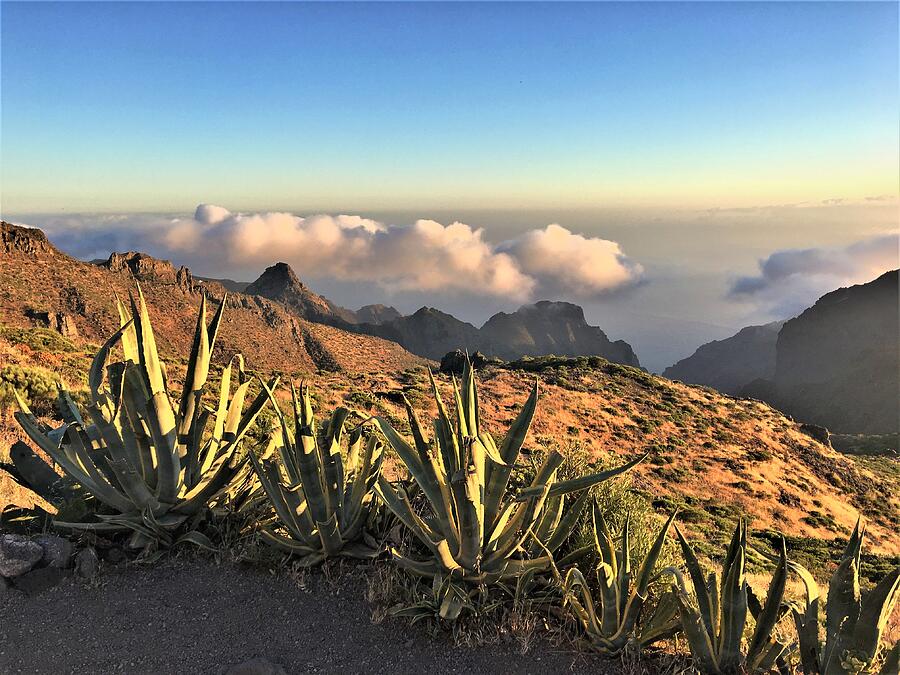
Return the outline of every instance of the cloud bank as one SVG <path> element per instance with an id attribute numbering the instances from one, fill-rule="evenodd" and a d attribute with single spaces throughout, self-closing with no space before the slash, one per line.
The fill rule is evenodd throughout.
<path id="1" fill-rule="evenodd" d="M 842 248 L 787 249 L 775 252 L 759 262 L 759 275 L 740 277 L 733 282 L 729 294 L 732 299 L 750 300 L 766 306 L 773 315 L 788 316 L 796 314 L 812 304 L 824 294 L 843 286 L 865 283 L 900 265 L 900 233 L 888 233 L 857 242 Z"/>
<path id="2" fill-rule="evenodd" d="M 203 269 L 250 275 L 279 260 L 291 264 L 302 278 L 377 285 L 390 292 L 460 293 L 522 302 L 549 295 L 566 295 L 582 299 L 596 297 L 641 281 L 643 267 L 629 258 L 616 242 L 580 235 L 556 224 L 529 231 L 513 239 L 494 244 L 486 240 L 484 230 L 458 221 L 447 225 L 423 218 L 410 225 L 394 225 L 356 216 L 323 214 L 304 217 L 285 212 L 234 213 L 220 206 L 202 203 L 191 218 L 138 216 L 133 219 L 106 216 L 95 222 L 67 218 L 46 229 L 59 229 L 61 246 L 77 254 L 95 256 L 106 241 L 117 250 L 140 249 Z"/>

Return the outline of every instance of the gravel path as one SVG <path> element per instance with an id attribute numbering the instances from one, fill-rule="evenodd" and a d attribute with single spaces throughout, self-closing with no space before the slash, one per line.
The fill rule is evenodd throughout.
<path id="1" fill-rule="evenodd" d="M 455 647 L 447 636 L 430 637 L 424 630 L 396 619 L 373 625 L 361 580 L 351 580 L 345 589 L 312 574 L 304 590 L 295 580 L 229 564 L 217 565 L 199 558 L 180 558 L 149 568 L 107 569 L 96 584 L 70 580 L 31 598 L 13 591 L 0 598 L 0 673 L 223 673 L 228 667 L 261 656 L 293 673 L 434 673 L 589 673 L 600 675 L 621 672 L 618 663 L 556 650 L 540 644 L 523 656 L 514 644 L 476 648 Z"/>

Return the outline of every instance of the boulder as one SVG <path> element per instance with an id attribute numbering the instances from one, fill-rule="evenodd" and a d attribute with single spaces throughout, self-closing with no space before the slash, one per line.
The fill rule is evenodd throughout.
<path id="1" fill-rule="evenodd" d="M 41 559 L 43 555 L 43 550 L 40 545 L 21 535 L 7 534 L 0 537 L 0 576 L 12 578 L 30 571 Z"/>
<path id="2" fill-rule="evenodd" d="M 455 350 L 445 354 L 440 363 L 440 372 L 446 374 L 462 374 L 466 361 L 466 354 L 461 350 Z M 473 368 L 476 370 L 483 368 L 488 363 L 488 359 L 479 351 L 475 351 L 469 358 Z"/>
<path id="3" fill-rule="evenodd" d="M 831 447 L 829 430 L 823 426 L 806 423 L 802 423 L 799 428 L 800 432 L 827 446 Z"/>
<path id="4" fill-rule="evenodd" d="M 80 551 L 75 557 L 75 572 L 77 576 L 83 579 L 91 579 L 96 577 L 99 573 L 100 563 L 99 558 L 96 552 L 93 548 L 89 547 Z"/>
<path id="5" fill-rule="evenodd" d="M 41 566 L 62 569 L 69 567 L 72 558 L 73 550 L 73 544 L 67 539 L 54 535 L 47 534 L 36 537 L 34 541 L 41 546 L 43 553 L 42 557 L 40 561 Z"/>

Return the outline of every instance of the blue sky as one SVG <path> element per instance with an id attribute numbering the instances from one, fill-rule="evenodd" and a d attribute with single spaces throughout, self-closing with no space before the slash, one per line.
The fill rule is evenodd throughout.
<path id="1" fill-rule="evenodd" d="M 900 159 L 897 3 L 239 3 L 19 3 L 0 1 L 0 209 L 4 218 L 42 227 L 66 251 L 88 258 L 135 248 L 190 265 L 196 273 L 250 280 L 277 258 L 285 259 L 316 289 L 348 307 L 387 301 L 408 312 L 428 303 L 478 324 L 495 312 L 544 297 L 582 303 L 589 320 L 634 345 L 643 364 L 659 370 L 709 339 L 725 337 L 743 326 L 792 316 L 833 287 L 867 280 L 896 261 Z M 821 269 L 769 280 L 759 264 L 773 254 L 798 261 L 812 248 L 816 260 L 839 261 L 844 273 Z M 736 295 L 730 291 L 747 276 L 758 292 Z M 198 204 L 211 204 L 215 218 L 193 216 Z"/>
<path id="2" fill-rule="evenodd" d="M 318 3 L 2 3 L 2 168 L 5 212 L 81 210 L 187 210 L 204 200 L 244 209 L 311 209 L 634 205 L 645 206 L 736 206 L 885 193 L 897 189 L 897 3 L 702 4 Z"/>

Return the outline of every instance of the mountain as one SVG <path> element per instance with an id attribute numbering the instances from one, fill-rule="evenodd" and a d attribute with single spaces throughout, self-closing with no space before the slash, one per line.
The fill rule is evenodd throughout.
<path id="1" fill-rule="evenodd" d="M 483 349 L 483 341 L 477 328 L 450 315 L 430 307 L 422 307 L 412 315 L 399 317 L 379 325 L 361 324 L 355 329 L 382 337 L 396 342 L 412 353 L 438 360 L 448 352 L 457 349 L 473 351 Z"/>
<path id="2" fill-rule="evenodd" d="M 706 343 L 700 347 L 690 356 L 665 369 L 662 376 L 675 380 L 708 386 L 728 394 L 736 395 L 749 383 L 757 379 L 769 380 L 775 375 L 776 344 L 783 320 L 763 325 L 746 327 L 731 337 Z"/>
<path id="3" fill-rule="evenodd" d="M 244 290 L 245 294 L 260 296 L 280 302 L 301 317 L 315 322 L 332 324 L 357 323 L 353 312 L 337 305 L 312 291 L 300 281 L 293 269 L 287 263 L 279 262 L 265 269 L 258 279 L 247 286 Z"/>
<path id="4" fill-rule="evenodd" d="M 279 302 L 304 319 L 386 339 L 396 342 L 412 353 L 438 360 L 451 350 L 462 349 L 510 360 L 522 357 L 552 354 L 564 356 L 597 355 L 622 364 L 638 366 L 639 362 L 630 345 L 623 341 L 611 342 L 602 330 L 587 323 L 582 308 L 571 303 L 544 301 L 522 307 L 512 313 L 499 313 L 490 318 L 481 329 L 434 308 L 423 307 L 410 316 L 403 316 L 394 308 L 378 304 L 364 306 L 355 312 L 339 306 L 308 288 L 288 264 L 280 262 L 267 268 L 259 278 L 244 289 L 245 294 L 263 297 Z"/>
<path id="5" fill-rule="evenodd" d="M 99 265 L 81 261 L 58 251 L 41 231 L 0 221 L 0 323 L 9 328 L 49 327 L 78 342 L 102 343 L 119 325 L 114 296 L 127 297 L 138 280 L 149 304 L 162 353 L 184 355 L 189 351 L 201 295 L 207 293 L 215 307 L 227 291 L 219 282 L 197 280 L 187 269 L 139 252 L 114 253 Z M 244 353 L 250 368 L 307 374 L 322 369 L 357 371 L 404 369 L 423 362 L 393 342 L 342 330 L 303 319 L 279 302 L 256 295 L 230 293 L 214 356 L 219 364 L 236 352 Z"/>
<path id="6" fill-rule="evenodd" d="M 507 359 L 550 354 L 563 356 L 598 355 L 615 362 L 639 367 L 638 359 L 628 342 L 620 340 L 612 343 L 600 328 L 588 325 L 581 306 L 566 302 L 541 301 L 534 304 L 523 306 L 513 313 L 497 313 L 482 326 L 480 333 L 485 346 L 480 350 L 489 355 Z"/>
<path id="7" fill-rule="evenodd" d="M 756 394 L 798 419 L 825 426 L 834 432 L 868 434 L 897 433 L 900 429 L 900 319 L 898 312 L 898 270 L 893 270 L 868 283 L 839 289 L 823 296 L 810 308 L 784 324 L 778 336 L 774 377 L 769 381 L 758 381 L 748 386 L 746 393 Z"/>

